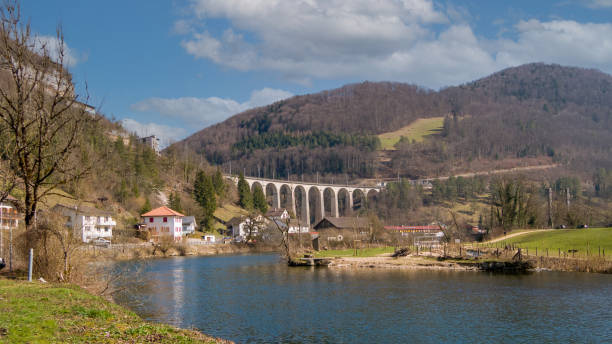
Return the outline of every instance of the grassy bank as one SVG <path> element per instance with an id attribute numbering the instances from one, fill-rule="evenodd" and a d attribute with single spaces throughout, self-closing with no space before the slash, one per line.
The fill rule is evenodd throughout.
<path id="1" fill-rule="evenodd" d="M 145 322 L 135 314 L 117 305 L 90 294 L 79 287 L 71 285 L 44 284 L 39 282 L 29 282 L 0 279 L 0 342 L 13 343 L 55 343 L 59 342 L 74 343 L 216 343 L 224 342 L 204 335 L 196 331 L 178 329 L 170 326 Z"/>
<path id="2" fill-rule="evenodd" d="M 581 253 L 586 253 L 587 249 L 591 252 L 597 253 L 600 248 L 612 257 L 612 228 L 590 228 L 586 229 L 569 229 L 530 233 L 510 238 L 499 242 L 498 245 L 514 244 L 519 247 L 528 249 L 533 252 L 537 247 L 542 253 L 544 249 L 554 250 L 559 250 L 567 252 L 569 250 L 577 250 Z"/>

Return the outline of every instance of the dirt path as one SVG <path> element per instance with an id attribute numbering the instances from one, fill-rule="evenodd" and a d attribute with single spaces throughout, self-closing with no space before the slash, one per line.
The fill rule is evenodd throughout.
<path id="1" fill-rule="evenodd" d="M 552 229 L 545 229 L 541 230 L 533 230 L 518 232 L 509 234 L 483 243 L 483 244 L 499 242 L 500 241 L 506 240 L 510 238 L 526 234 L 540 232 L 552 231 Z"/>

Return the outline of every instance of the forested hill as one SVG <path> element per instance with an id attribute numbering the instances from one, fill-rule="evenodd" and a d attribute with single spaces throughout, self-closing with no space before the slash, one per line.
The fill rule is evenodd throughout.
<path id="1" fill-rule="evenodd" d="M 595 70 L 542 64 L 529 64 L 504 70 L 482 79 L 462 85 L 434 91 L 407 84 L 389 82 L 352 84 L 334 90 L 299 96 L 241 113 L 219 124 L 209 127 L 170 147 L 169 152 L 184 147 L 204 156 L 212 163 L 226 166 L 232 160 L 235 167 L 252 174 L 258 171 L 265 176 L 294 174 L 307 176 L 317 172 L 331 174 L 348 174 L 354 177 L 385 177 L 399 173 L 408 177 L 441 175 L 484 168 L 497 161 L 523 160 L 557 162 L 583 172 L 597 168 L 612 169 L 612 76 Z M 418 118 L 446 117 L 437 134 L 428 136 L 422 143 L 407 139 L 399 141 L 391 150 L 381 151 L 378 135 L 408 126 Z"/>

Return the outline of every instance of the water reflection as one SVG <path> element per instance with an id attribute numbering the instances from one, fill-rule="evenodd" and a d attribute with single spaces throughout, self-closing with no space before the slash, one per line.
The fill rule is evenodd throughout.
<path id="1" fill-rule="evenodd" d="M 184 327 L 194 326 L 209 334 L 242 342 L 342 343 L 407 342 L 437 343 L 442 342 L 593 342 L 612 341 L 610 321 L 612 313 L 609 297 L 612 293 L 612 276 L 591 274 L 538 273 L 527 275 L 497 275 L 472 272 L 391 270 L 340 270 L 320 268 L 288 268 L 272 255 L 254 255 L 166 259 L 148 262 L 145 286 L 134 293 L 120 297 L 118 301 L 127 305 L 147 319 L 172 323 Z"/>

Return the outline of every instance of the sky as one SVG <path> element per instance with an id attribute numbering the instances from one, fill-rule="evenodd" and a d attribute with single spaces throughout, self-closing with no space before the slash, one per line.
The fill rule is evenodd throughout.
<path id="1" fill-rule="evenodd" d="M 476 80 L 505 68 L 533 62 L 541 62 L 598 69 L 612 75 L 612 0 L 461 0 L 169 0 L 165 1 L 123 0 L 88 1 L 78 0 L 21 0 L 22 16 L 31 23 L 32 31 L 43 41 L 54 42 L 57 26 L 62 25 L 69 67 L 81 95 L 89 94 L 87 101 L 108 117 L 122 122 L 127 129 L 142 136 L 156 134 L 164 145 L 182 139 L 202 129 L 250 108 L 266 105 L 295 95 L 313 93 L 363 81 L 395 81 L 415 84 L 435 90 Z"/>

